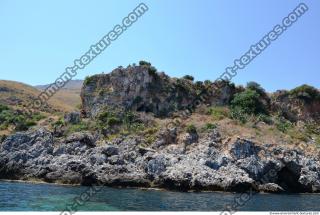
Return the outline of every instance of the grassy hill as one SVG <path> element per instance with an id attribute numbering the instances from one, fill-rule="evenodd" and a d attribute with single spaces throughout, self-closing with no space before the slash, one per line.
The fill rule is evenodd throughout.
<path id="1" fill-rule="evenodd" d="M 0 80 L 0 136 L 9 134 L 15 131 L 20 131 L 28 129 L 30 127 L 41 124 L 47 120 L 53 119 L 65 112 L 74 111 L 76 108 L 74 104 L 80 100 L 79 96 L 80 94 L 79 90 L 78 85 L 74 85 L 73 88 L 68 89 L 64 89 L 63 92 L 60 92 L 55 96 L 48 101 L 48 105 L 45 105 L 37 109 L 32 110 L 33 112 L 32 116 L 26 114 L 26 110 L 29 106 L 29 103 L 35 100 L 41 92 L 40 90 L 28 85 L 19 82 L 3 80 Z"/>
<path id="2" fill-rule="evenodd" d="M 53 99 L 55 99 L 72 108 L 72 109 L 76 109 L 80 104 L 81 103 L 80 94 L 83 83 L 83 81 L 81 80 L 71 80 L 61 89 L 53 96 Z M 44 90 L 51 85 L 39 85 L 34 87 L 38 89 L 39 90 Z"/>
<path id="3" fill-rule="evenodd" d="M 29 85 L 24 84 L 19 82 L 3 80 L 0 80 L 0 102 L 1 104 L 13 107 L 15 109 L 21 109 L 29 104 L 29 102 L 37 98 L 37 97 L 41 92 L 41 91 Z M 39 111 L 52 113 L 53 112 L 61 112 L 70 111 L 74 109 L 75 108 L 65 103 L 61 100 L 55 98 L 51 98 L 48 102 L 48 106 L 46 107 L 42 107 Z"/>

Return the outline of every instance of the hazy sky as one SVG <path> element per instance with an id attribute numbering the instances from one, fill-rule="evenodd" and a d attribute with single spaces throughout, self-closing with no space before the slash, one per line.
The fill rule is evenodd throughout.
<path id="1" fill-rule="evenodd" d="M 86 68 L 80 71 L 76 79 L 82 79 L 86 76 L 102 72 L 108 72 L 120 65 L 125 66 L 143 59 L 151 62 L 158 70 L 163 71 L 172 76 L 180 77 L 186 74 L 191 74 L 198 80 L 215 79 L 238 58 L 248 50 L 251 45 L 256 43 L 298 5 L 302 1 L 288 0 L 284 1 L 274 0 L 259 1 L 255 0 L 160 0 L 144 0 L 150 9 Z M 65 67 L 72 66 L 74 59 L 78 58 L 107 33 L 142 1 L 132 0 L 112 0 L 70 1 L 62 0 L 42 1 L 30 0 L 26 1 L 8 0 L 0 0 L 0 79 L 20 81 L 33 85 L 51 83 L 55 81 L 58 76 L 64 72 Z M 274 42 L 257 58 L 241 71 L 233 81 L 238 84 L 244 84 L 249 81 L 255 81 L 259 83 L 269 91 L 280 89 L 288 89 L 306 83 L 320 88 L 319 74 L 320 26 L 320 1 L 316 0 L 303 1 L 308 5 L 309 11 L 305 14 Z"/>

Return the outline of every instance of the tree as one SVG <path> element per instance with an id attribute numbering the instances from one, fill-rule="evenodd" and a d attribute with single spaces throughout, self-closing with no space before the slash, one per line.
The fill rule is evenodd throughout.
<path id="1" fill-rule="evenodd" d="M 188 79 L 186 80 L 194 81 L 194 77 L 190 75 L 187 75 L 183 76 L 183 79 Z"/>
<path id="2" fill-rule="evenodd" d="M 261 87 L 261 85 L 255 82 L 251 81 L 252 82 L 248 82 L 247 85 L 247 89 L 250 89 L 255 91 L 261 95 L 261 96 L 265 96 L 266 94 L 266 93 L 265 89 Z"/>
<path id="3" fill-rule="evenodd" d="M 251 89 L 247 89 L 243 92 L 239 93 L 236 94 L 231 102 L 231 109 L 239 111 L 245 114 L 256 114 L 254 115 L 261 113 L 263 114 L 266 113 L 266 109 L 263 103 L 261 102 L 259 93 L 256 91 Z"/>
<path id="4" fill-rule="evenodd" d="M 141 60 L 140 62 L 139 60 L 139 65 L 141 66 L 145 66 L 143 65 L 147 66 L 151 66 L 151 63 L 143 60 Z"/>

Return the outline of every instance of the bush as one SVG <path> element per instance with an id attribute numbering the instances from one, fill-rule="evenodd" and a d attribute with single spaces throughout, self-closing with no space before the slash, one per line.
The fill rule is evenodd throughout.
<path id="1" fill-rule="evenodd" d="M 33 113 L 32 120 L 36 121 L 40 121 L 42 119 L 47 118 L 45 116 L 40 113 L 35 113 L 34 115 Z"/>
<path id="2" fill-rule="evenodd" d="M 249 116 L 243 109 L 236 107 L 235 107 L 231 109 L 230 114 L 230 118 L 235 119 L 233 120 L 237 120 L 241 123 L 244 124 L 248 121 L 249 117 Z"/>
<path id="3" fill-rule="evenodd" d="M 204 83 L 206 86 L 209 85 L 211 85 L 213 83 L 209 80 L 205 80 Z"/>
<path id="4" fill-rule="evenodd" d="M 217 128 L 217 125 L 215 124 L 210 123 L 206 123 L 206 125 L 204 127 L 205 130 L 209 130 Z"/>
<path id="5" fill-rule="evenodd" d="M 189 125 L 187 125 L 186 131 L 191 134 L 193 133 L 197 133 L 197 129 L 196 129 L 195 125 L 191 124 Z"/>
<path id="6" fill-rule="evenodd" d="M 265 114 L 259 114 L 257 117 L 257 121 L 260 121 L 265 123 L 269 125 L 273 124 L 273 121 L 271 117 Z"/>
<path id="7" fill-rule="evenodd" d="M 265 108 L 263 103 L 260 101 L 260 97 L 258 93 L 254 90 L 250 89 L 246 89 L 244 92 L 238 93 L 236 94 L 231 102 L 231 107 L 234 111 L 235 112 L 239 112 L 244 113 L 250 115 L 254 114 L 255 115 L 260 114 L 258 113 L 265 114 L 266 112 L 266 108 Z"/>
<path id="8" fill-rule="evenodd" d="M 87 76 L 84 81 L 84 85 L 88 85 L 89 84 L 94 80 L 92 76 Z"/>
<path id="9" fill-rule="evenodd" d="M 0 112 L 0 121 L 2 125 L 10 123 L 13 123 L 14 121 L 15 116 L 13 112 L 9 110 L 2 110 L 4 111 Z"/>
<path id="10" fill-rule="evenodd" d="M 64 119 L 60 118 L 59 120 L 53 123 L 52 122 L 52 127 L 61 126 L 62 126 L 66 123 L 64 123 Z"/>
<path id="11" fill-rule="evenodd" d="M 183 79 L 190 80 L 190 81 L 194 81 L 194 77 L 190 75 L 187 75 L 183 76 Z"/>
<path id="12" fill-rule="evenodd" d="M 255 91 L 262 96 L 266 95 L 265 89 L 260 86 L 261 85 L 257 83 L 252 81 L 253 82 L 248 82 L 247 85 L 247 89 L 249 89 Z"/>
<path id="13" fill-rule="evenodd" d="M 4 130 L 6 129 L 10 126 L 14 126 L 15 131 L 24 131 L 31 127 L 36 125 L 38 121 L 46 117 L 39 113 L 36 113 L 31 116 L 26 115 L 20 111 L 15 111 L 4 105 L 0 105 L 0 130 Z"/>
<path id="14" fill-rule="evenodd" d="M 292 123 L 289 121 L 281 118 L 277 120 L 276 125 L 277 129 L 282 132 L 285 133 L 290 129 L 293 127 Z"/>
<path id="15" fill-rule="evenodd" d="M 149 75 L 154 76 L 157 74 L 157 69 L 149 63 L 150 62 L 144 61 L 143 60 L 139 62 L 139 63 L 140 66 L 144 66 L 148 68 L 148 71 Z"/>
<path id="16" fill-rule="evenodd" d="M 315 88 L 311 86 L 304 84 L 306 85 L 303 85 L 293 89 L 294 90 L 289 91 L 289 94 L 293 97 L 295 97 L 303 100 L 307 102 L 309 102 L 315 100 L 320 100 L 320 92 Z"/>
<path id="17" fill-rule="evenodd" d="M 139 60 L 139 65 L 142 66 L 149 66 L 150 68 L 151 64 L 152 63 L 142 60 L 140 62 Z"/>
<path id="18" fill-rule="evenodd" d="M 128 130 L 129 129 L 130 129 L 131 126 L 134 122 L 136 117 L 133 112 L 129 111 L 127 112 L 125 112 L 124 117 L 123 123 L 124 123 Z"/>
<path id="19" fill-rule="evenodd" d="M 68 126 L 67 131 L 68 129 L 67 133 L 71 133 L 85 131 L 90 129 L 90 127 L 88 123 L 81 121 L 80 123 L 76 124 L 72 124 Z"/>
<path id="20" fill-rule="evenodd" d="M 119 130 L 123 129 L 129 132 L 139 130 L 142 124 L 138 121 L 137 117 L 133 112 L 129 111 L 120 112 L 116 111 L 109 111 L 111 110 L 103 112 L 98 116 L 97 120 L 97 124 L 98 128 L 102 130 L 112 128 Z"/>
<path id="21" fill-rule="evenodd" d="M 204 83 L 201 81 L 196 81 L 195 84 L 196 87 L 201 88 L 202 87 Z"/>
<path id="22" fill-rule="evenodd" d="M 108 126 L 112 127 L 116 125 L 122 124 L 122 121 L 119 119 L 115 117 L 112 117 L 108 118 L 107 122 Z"/>
<path id="23" fill-rule="evenodd" d="M 8 110 L 10 109 L 6 106 L 1 104 L 0 105 L 0 113 L 3 111 Z"/>
<path id="24" fill-rule="evenodd" d="M 148 71 L 149 75 L 155 76 L 157 73 L 156 74 L 157 70 L 155 67 L 151 66 L 148 68 Z"/>
<path id="25" fill-rule="evenodd" d="M 25 131 L 29 129 L 29 127 L 35 126 L 37 123 L 31 120 L 27 120 L 24 118 L 22 118 L 20 119 L 14 123 L 15 125 L 15 131 Z"/>

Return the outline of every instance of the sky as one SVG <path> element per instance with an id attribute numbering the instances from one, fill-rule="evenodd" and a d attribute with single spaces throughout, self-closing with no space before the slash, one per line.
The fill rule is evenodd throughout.
<path id="1" fill-rule="evenodd" d="M 163 71 L 172 77 L 181 77 L 187 74 L 194 76 L 196 80 L 215 80 L 238 58 L 248 51 L 251 45 L 256 43 L 296 7 L 302 1 L 290 0 L 242 0 L 144 0 L 149 9 L 145 14 L 86 67 L 79 71 L 75 79 L 83 79 L 87 76 L 103 72 L 107 73 L 119 66 L 124 66 L 144 60 L 151 62 L 159 71 Z M 142 1 L 130 0 L 93 0 L 89 1 L 79 0 L 57 0 L 53 1 L 29 0 L 0 0 L 0 79 L 18 81 L 33 85 L 53 83 L 64 71 L 66 67 L 73 65 L 73 61 L 78 58 L 88 50 L 91 45 L 96 43 L 136 7 Z M 231 81 L 243 85 L 250 81 L 255 81 L 259 83 L 269 92 L 279 89 L 291 89 L 302 84 L 307 84 L 320 88 L 319 72 L 320 28 L 320 0 L 305 0 L 304 3 L 308 5 L 309 9 L 305 14 L 245 68 L 239 71 L 236 77 Z"/>

